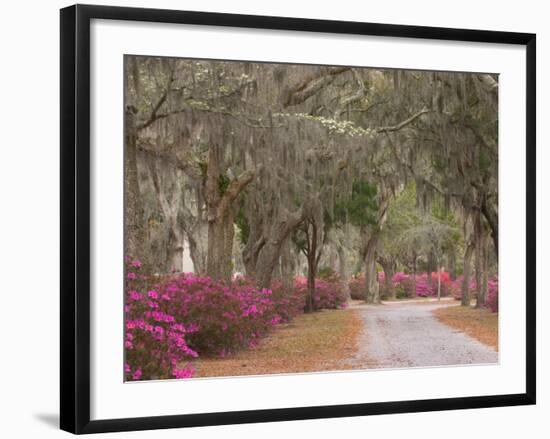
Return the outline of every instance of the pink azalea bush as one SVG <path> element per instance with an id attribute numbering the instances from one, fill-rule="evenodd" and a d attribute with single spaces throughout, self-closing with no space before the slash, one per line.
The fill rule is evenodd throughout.
<path id="1" fill-rule="evenodd" d="M 365 278 L 364 273 L 360 273 L 360 274 L 353 276 L 350 280 L 348 284 L 351 298 L 355 300 L 364 300 L 365 296 Z"/>
<path id="2" fill-rule="evenodd" d="M 438 274 L 436 271 L 429 274 L 425 272 L 417 274 L 416 276 L 410 275 L 403 272 L 396 272 L 392 278 L 392 283 L 398 298 L 409 297 L 436 297 L 438 285 Z M 352 299 L 361 300 L 365 298 L 365 278 L 363 273 L 351 279 L 349 285 Z M 441 296 L 447 296 L 453 294 L 453 283 L 448 272 L 443 271 L 440 273 L 441 279 Z M 378 272 L 378 280 L 380 288 L 380 293 L 382 297 L 386 297 L 390 294 L 387 290 L 386 280 L 384 272 Z M 432 281 L 430 286 L 429 280 L 429 276 L 431 276 Z"/>
<path id="3" fill-rule="evenodd" d="M 347 305 L 347 295 L 339 280 L 335 276 L 334 278 L 324 279 L 315 279 L 315 289 L 313 297 L 313 310 L 330 309 L 334 309 L 345 308 Z M 298 294 L 303 297 L 307 297 L 307 279 L 304 277 L 297 277 L 295 280 L 295 289 Z"/>
<path id="4" fill-rule="evenodd" d="M 271 289 L 259 289 L 251 282 L 245 279 L 238 279 L 234 282 L 226 283 L 215 281 L 207 277 L 197 277 L 192 274 L 187 273 L 175 277 L 160 288 L 161 293 L 170 298 L 170 311 L 184 321 L 193 323 L 197 330 L 190 334 L 188 338 L 190 346 L 202 355 L 207 354 L 225 355 L 243 347 L 252 346 L 275 325 L 281 322 L 282 318 L 277 312 L 277 308 Z"/>
<path id="5" fill-rule="evenodd" d="M 280 280 L 275 280 L 271 286 L 274 303 L 277 314 L 280 318 L 281 323 L 288 323 L 295 317 L 303 313 L 306 303 L 306 297 L 303 291 L 293 286 L 286 291 Z"/>
<path id="6" fill-rule="evenodd" d="M 498 277 L 494 276 L 488 280 L 488 285 L 487 295 L 484 306 L 494 312 L 498 312 Z M 450 289 L 452 296 L 457 300 L 461 300 L 462 296 L 462 286 L 464 277 L 461 275 L 451 282 Z M 477 292 L 477 284 L 474 276 L 471 277 L 469 284 L 469 292 L 471 297 L 474 298 Z"/>
<path id="7" fill-rule="evenodd" d="M 486 301 L 485 306 L 493 312 L 498 312 L 499 307 L 498 300 L 499 291 L 498 286 L 498 278 L 495 276 L 488 281 L 488 289 Z"/>
<path id="8" fill-rule="evenodd" d="M 224 356 L 243 348 L 254 347 L 275 325 L 288 322 L 304 311 L 307 293 L 307 282 L 305 278 L 296 278 L 291 288 L 285 289 L 280 280 L 273 282 L 271 289 L 258 288 L 253 280 L 240 276 L 229 282 L 222 282 L 188 273 L 148 278 L 140 274 L 141 265 L 139 261 L 126 258 L 125 337 L 125 380 L 140 380 L 193 377 L 193 360 L 200 356 Z M 313 302 L 315 310 L 342 308 L 346 306 L 346 294 L 337 276 L 329 276 L 324 279 L 317 279 Z"/>
<path id="9" fill-rule="evenodd" d="M 438 277 L 440 282 L 440 292 L 442 297 L 449 296 L 452 292 L 452 281 L 448 272 L 442 271 L 439 273 L 435 272 L 429 273 L 424 272 L 420 273 L 415 276 L 400 272 L 396 273 L 393 278 L 394 287 L 405 296 L 410 297 L 436 297 L 438 293 Z M 430 282 L 430 276 L 431 278 L 431 285 Z"/>
<path id="10" fill-rule="evenodd" d="M 305 310 L 305 292 L 301 279 L 296 280 L 294 287 L 286 292 L 279 281 L 274 282 L 273 289 L 259 289 L 252 280 L 241 277 L 226 283 L 187 273 L 151 280 L 139 274 L 140 264 L 136 261 L 127 261 L 125 315 L 125 343 L 126 353 L 125 374 L 126 380 L 139 380 L 192 377 L 194 373 L 192 360 L 200 356 L 218 355 L 222 357 L 242 348 L 253 347 L 276 325 L 287 322 Z M 326 281 L 320 282 L 314 298 L 315 309 L 342 307 L 345 300 L 342 289 Z"/>
<path id="11" fill-rule="evenodd" d="M 185 323 L 171 313 L 169 303 L 170 299 L 154 290 L 141 289 L 145 284 L 143 277 L 138 272 L 141 265 L 138 261 L 130 261 L 127 265 L 125 312 L 125 366 L 124 371 L 126 380 L 140 380 L 174 378 L 184 378 L 192 376 L 194 371 L 189 361 L 198 356 L 197 352 L 189 347 L 188 336 L 198 329 L 194 326 Z"/>
<path id="12" fill-rule="evenodd" d="M 464 279 L 464 275 L 460 275 L 453 281 L 451 286 L 452 296 L 457 300 L 462 300 L 462 287 Z M 468 287 L 471 297 L 476 293 L 477 289 L 476 281 L 474 276 L 472 276 L 469 283 L 469 287 Z"/>

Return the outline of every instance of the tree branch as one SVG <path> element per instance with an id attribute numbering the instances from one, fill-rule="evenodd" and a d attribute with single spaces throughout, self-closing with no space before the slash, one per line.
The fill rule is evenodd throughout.
<path id="1" fill-rule="evenodd" d="M 392 126 L 381 127 L 374 129 L 378 133 L 385 133 L 398 131 L 410 124 L 423 115 L 432 111 L 424 108 L 407 119 L 397 124 Z"/>
<path id="2" fill-rule="evenodd" d="M 309 76 L 296 85 L 286 93 L 286 95 L 283 100 L 283 107 L 294 106 L 304 102 L 323 88 L 331 84 L 337 75 L 351 70 L 351 67 L 333 67 L 316 73 Z"/>
<path id="3" fill-rule="evenodd" d="M 152 147 L 148 147 L 146 143 L 140 142 L 137 147 L 138 151 L 154 158 L 155 159 L 163 160 L 172 166 L 186 173 L 190 177 L 196 179 L 202 178 L 201 170 L 195 160 L 182 158 L 173 150 L 158 150 L 158 148 Z"/>
<path id="4" fill-rule="evenodd" d="M 477 77 L 480 81 L 495 98 L 498 97 L 498 83 L 491 75 L 487 74 L 478 74 Z"/>
<path id="5" fill-rule="evenodd" d="M 240 174 L 236 179 L 232 180 L 222 196 L 218 209 L 218 216 L 221 217 L 226 213 L 231 206 L 232 203 L 236 198 L 242 191 L 253 179 L 256 174 L 257 170 L 248 170 Z"/>

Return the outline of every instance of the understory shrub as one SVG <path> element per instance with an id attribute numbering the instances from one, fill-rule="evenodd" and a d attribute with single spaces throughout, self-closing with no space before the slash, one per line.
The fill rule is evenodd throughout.
<path id="1" fill-rule="evenodd" d="M 337 275 L 335 275 L 324 279 L 317 278 L 315 281 L 315 289 L 313 297 L 313 310 L 330 309 L 337 309 L 347 306 L 347 295 Z M 304 277 L 297 277 L 295 280 L 295 290 L 300 296 L 307 297 L 307 279 Z"/>
<path id="2" fill-rule="evenodd" d="M 487 296 L 485 302 L 483 306 L 489 309 L 493 312 L 498 312 L 498 276 L 494 276 L 488 280 L 487 289 Z M 462 300 L 462 290 L 463 276 L 459 276 L 452 284 L 452 293 L 453 297 L 457 300 Z M 477 286 L 476 281 L 473 275 L 469 285 L 469 289 L 470 297 L 474 299 L 477 292 Z"/>
<path id="3" fill-rule="evenodd" d="M 241 276 L 230 282 L 221 282 L 187 273 L 169 276 L 154 285 L 151 280 L 139 274 L 141 264 L 137 261 L 126 260 L 125 339 L 126 356 L 125 369 L 126 380 L 140 380 L 191 377 L 195 373 L 191 361 L 201 355 L 215 355 L 224 356 L 242 348 L 253 347 L 277 324 L 288 322 L 304 311 L 308 282 L 303 278 L 296 278 L 292 287 L 286 290 L 280 281 L 273 282 L 272 289 L 258 288 L 253 280 Z M 315 310 L 341 308 L 346 306 L 346 295 L 337 275 L 322 280 L 317 278 L 313 302 Z"/>
<path id="4" fill-rule="evenodd" d="M 126 380 L 136 380 L 178 378 L 192 377 L 194 371 L 189 360 L 198 357 L 197 352 L 188 346 L 188 336 L 197 331 L 196 325 L 184 323 L 170 311 L 170 298 L 153 290 L 141 289 L 146 283 L 139 273 L 140 261 L 126 261 L 127 270 L 125 308 L 125 367 L 124 372 Z"/>
<path id="5" fill-rule="evenodd" d="M 350 279 L 349 284 L 350 295 L 352 299 L 357 300 L 364 300 L 365 296 L 365 277 L 363 273 L 354 276 Z"/>
<path id="6" fill-rule="evenodd" d="M 494 276 L 488 280 L 487 289 L 487 295 L 484 306 L 489 309 L 493 312 L 498 312 L 498 276 Z M 459 276 L 452 284 L 452 293 L 453 297 L 457 300 L 462 300 L 462 290 L 463 276 Z M 469 292 L 471 298 L 475 298 L 477 291 L 477 286 L 476 281 L 473 275 L 469 285 Z"/>
<path id="7" fill-rule="evenodd" d="M 306 298 L 302 291 L 294 288 L 293 284 L 289 289 L 285 289 L 280 279 L 272 282 L 272 295 L 276 312 L 280 319 L 280 323 L 288 323 L 295 317 L 303 313 L 306 301 Z"/>
<path id="8" fill-rule="evenodd" d="M 397 298 L 416 297 L 436 297 L 438 286 L 438 272 L 432 272 L 431 277 L 432 281 L 430 286 L 429 279 L 430 274 L 426 273 L 420 273 L 415 276 L 407 274 L 403 272 L 398 272 L 393 275 L 392 279 L 393 287 L 395 290 Z M 352 278 L 349 283 L 349 286 L 352 298 L 358 300 L 363 300 L 365 296 L 365 278 L 363 273 Z M 452 295 L 453 291 L 453 283 L 448 272 L 443 271 L 440 273 L 441 279 L 441 297 Z M 378 272 L 378 279 L 381 297 L 386 298 L 389 296 L 384 272 Z"/>
<path id="9" fill-rule="evenodd" d="M 464 276 L 460 275 L 452 282 L 451 289 L 451 293 L 453 297 L 457 300 L 462 300 L 462 285 L 464 281 Z M 477 288 L 475 278 L 474 276 L 471 276 L 468 289 L 472 298 L 476 292 Z"/>
<path id="10" fill-rule="evenodd" d="M 485 306 L 493 312 L 498 312 L 499 307 L 498 300 L 499 291 L 498 284 L 498 278 L 495 276 L 488 281 L 488 289 L 486 301 Z"/>
<path id="11" fill-rule="evenodd" d="M 416 295 L 420 297 L 436 297 L 438 293 L 438 281 L 440 284 L 440 293 L 443 298 L 452 294 L 452 281 L 448 272 L 442 271 L 440 273 L 434 272 L 430 274 L 426 273 L 422 273 L 416 277 L 417 288 L 416 289 Z M 429 276 L 431 276 L 431 286 L 429 280 Z"/>
<path id="12" fill-rule="evenodd" d="M 188 273 L 179 275 L 161 287 L 159 292 L 170 297 L 171 312 L 182 320 L 195 324 L 198 330 L 188 335 L 188 343 L 201 355 L 214 354 L 224 356 L 241 348 L 256 345 L 259 338 L 265 335 L 272 327 L 281 321 L 270 289 L 259 289 L 249 280 L 242 278 L 230 283 L 225 283 L 213 280 L 207 277 L 198 277 Z"/>

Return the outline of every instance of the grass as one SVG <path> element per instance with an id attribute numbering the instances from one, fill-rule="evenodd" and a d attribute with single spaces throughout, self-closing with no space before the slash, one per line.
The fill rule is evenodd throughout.
<path id="1" fill-rule="evenodd" d="M 470 307 L 454 306 L 442 308 L 434 310 L 435 316 L 442 322 L 452 327 L 461 331 L 498 351 L 498 313 L 493 313 L 486 309 L 482 308 L 478 309 Z"/>
<path id="2" fill-rule="evenodd" d="M 347 369 L 351 368 L 343 362 L 356 351 L 356 339 L 363 324 L 354 310 L 328 310 L 310 314 L 306 314 L 296 317 L 291 323 L 282 325 L 266 338 L 255 348 L 239 352 L 225 358 L 200 358 L 194 363 L 197 370 L 196 377 L 211 377 L 305 372 Z"/>

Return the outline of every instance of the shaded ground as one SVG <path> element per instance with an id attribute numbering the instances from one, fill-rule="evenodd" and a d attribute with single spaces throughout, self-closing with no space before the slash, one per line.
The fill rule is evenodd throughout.
<path id="1" fill-rule="evenodd" d="M 445 324 L 461 331 L 498 351 L 498 314 L 486 309 L 479 309 L 457 306 L 451 306 L 434 310 L 434 314 L 439 320 Z"/>
<path id="2" fill-rule="evenodd" d="M 347 310 L 332 310 L 298 316 L 293 322 L 280 326 L 254 349 L 242 351 L 225 358 L 201 358 L 194 363 L 197 370 L 196 377 L 209 377 L 329 371 L 353 369 L 392 368 L 494 363 L 498 362 L 498 315 L 488 311 L 457 306 L 454 300 L 421 299 L 385 302 L 381 305 L 367 305 L 360 301 L 353 301 Z"/>
<path id="3" fill-rule="evenodd" d="M 419 301 L 387 302 L 382 305 L 353 304 L 352 309 L 359 312 L 364 325 L 363 331 L 359 334 L 358 349 L 347 364 L 354 368 L 393 368 L 492 363 L 498 362 L 498 354 L 496 350 L 461 332 L 440 322 L 434 315 L 433 311 L 453 306 L 455 302 L 442 300 L 441 302 L 423 300 Z"/>
<path id="4" fill-rule="evenodd" d="M 343 358 L 350 358 L 358 348 L 356 344 L 359 334 L 362 330 L 362 322 L 358 311 L 331 310 L 297 316 L 290 324 L 281 325 L 256 348 L 242 351 L 225 358 L 201 358 L 194 363 L 197 370 L 196 377 L 229 376 L 304 372 L 339 370 L 352 367 L 341 363 Z"/>

